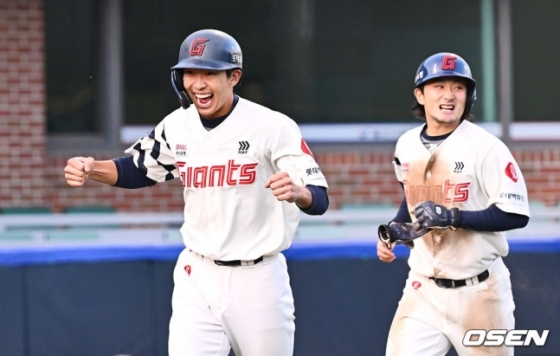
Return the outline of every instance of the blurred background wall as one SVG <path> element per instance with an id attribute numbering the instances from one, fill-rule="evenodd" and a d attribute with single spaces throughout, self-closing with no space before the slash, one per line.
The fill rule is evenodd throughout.
<path id="1" fill-rule="evenodd" d="M 23 207 L 62 211 L 73 206 L 109 206 L 119 211 L 180 211 L 182 204 L 178 181 L 138 191 L 117 190 L 90 182 L 88 189 L 69 189 L 62 176 L 66 159 L 78 155 L 108 158 L 124 155 L 123 150 L 132 142 L 122 137 L 126 128 L 151 128 L 179 105 L 169 82 L 169 68 L 176 63 L 180 43 L 189 33 L 202 28 L 217 28 L 232 34 L 240 43 L 244 52 L 244 78 L 237 94 L 288 114 L 308 131 L 321 138 L 321 124 L 351 125 L 355 138 L 326 141 L 307 139 L 331 185 L 330 195 L 333 208 L 350 203 L 397 203 L 402 198 L 390 165 L 396 134 L 384 140 L 381 125 L 421 123 L 410 115 L 414 74 L 422 59 L 438 51 L 454 51 L 470 62 L 477 84 L 478 100 L 473 110 L 478 122 L 493 128 L 508 143 L 519 162 L 528 183 L 530 200 L 554 206 L 560 202 L 560 102 L 559 98 L 560 66 L 556 63 L 560 55 L 560 2 L 554 0 L 386 1 L 246 0 L 242 2 L 213 1 L 51 0 L 0 1 L 0 201 L 2 208 Z M 147 132 L 140 130 L 133 140 Z"/>

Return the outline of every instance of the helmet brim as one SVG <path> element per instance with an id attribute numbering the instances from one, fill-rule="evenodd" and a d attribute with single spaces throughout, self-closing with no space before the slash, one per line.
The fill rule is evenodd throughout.
<path id="1" fill-rule="evenodd" d="M 171 70 L 180 69 L 197 69 L 216 70 L 220 70 L 241 69 L 238 65 L 225 63 L 220 61 L 216 61 L 207 59 L 193 58 L 188 58 L 181 61 L 177 64 L 171 68 Z"/>
<path id="2" fill-rule="evenodd" d="M 460 78 L 465 80 L 469 85 L 470 86 L 474 87 L 476 85 L 476 81 L 470 77 L 462 73 L 458 72 L 446 71 L 447 72 L 436 73 L 432 74 L 428 77 L 422 81 L 415 85 L 415 87 L 419 87 L 426 84 L 426 83 L 431 82 L 436 80 L 440 80 L 444 78 Z"/>

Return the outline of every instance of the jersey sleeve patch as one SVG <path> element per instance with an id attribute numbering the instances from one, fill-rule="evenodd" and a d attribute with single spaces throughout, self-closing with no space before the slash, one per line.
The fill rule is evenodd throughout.
<path id="1" fill-rule="evenodd" d="M 517 183 L 518 179 L 518 175 L 514 165 L 512 162 L 509 162 L 507 166 L 506 165 L 505 173 L 513 182 Z"/>
<path id="2" fill-rule="evenodd" d="M 313 153 L 312 153 L 304 139 L 305 138 L 301 138 L 301 148 L 304 153 L 311 156 L 312 157 L 314 157 Z"/>
<path id="3" fill-rule="evenodd" d="M 517 191 L 511 190 L 513 191 L 501 191 L 498 196 L 498 203 L 515 205 L 524 206 L 526 205 L 528 200 L 527 199 L 526 195 L 522 192 L 521 191 Z"/>

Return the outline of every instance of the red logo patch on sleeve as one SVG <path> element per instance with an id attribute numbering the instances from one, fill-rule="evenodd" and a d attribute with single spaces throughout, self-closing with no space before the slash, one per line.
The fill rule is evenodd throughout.
<path id="1" fill-rule="evenodd" d="M 304 153 L 310 155 L 312 157 L 314 157 L 311 151 L 307 145 L 304 139 L 302 137 L 301 142 L 301 148 Z"/>
<path id="2" fill-rule="evenodd" d="M 518 176 L 514 165 L 510 162 L 507 166 L 505 170 L 506 175 L 515 182 L 519 181 L 518 180 Z"/>

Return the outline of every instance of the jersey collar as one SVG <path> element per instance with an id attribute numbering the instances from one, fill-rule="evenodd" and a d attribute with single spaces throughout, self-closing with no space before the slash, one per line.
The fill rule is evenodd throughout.
<path id="1" fill-rule="evenodd" d="M 204 118 L 199 112 L 199 116 L 202 124 L 205 128 L 213 129 L 215 128 L 223 122 L 229 116 L 236 106 L 239 100 L 239 98 L 235 93 L 234 96 L 232 107 L 230 111 L 226 114 L 220 117 L 213 119 L 208 119 Z"/>

